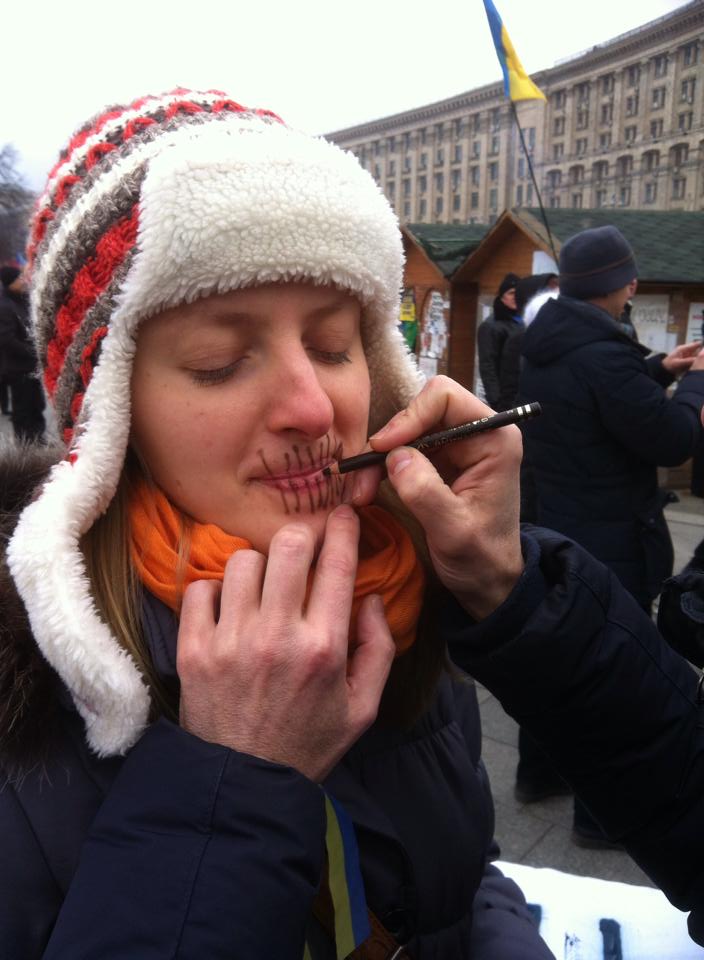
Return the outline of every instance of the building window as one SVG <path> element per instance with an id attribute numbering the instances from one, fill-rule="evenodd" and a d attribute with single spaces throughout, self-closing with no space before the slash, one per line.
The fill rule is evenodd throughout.
<path id="1" fill-rule="evenodd" d="M 696 81 L 694 77 L 682 81 L 681 85 L 680 98 L 681 102 L 693 103 L 696 85 Z"/>
<path id="2" fill-rule="evenodd" d="M 552 208 L 559 208 L 561 205 L 561 201 L 559 196 L 551 196 L 550 199 L 549 206 Z"/>
<path id="3" fill-rule="evenodd" d="M 460 188 L 460 170 L 453 170 L 451 173 L 451 187 L 453 192 L 457 192 Z"/>
<path id="4" fill-rule="evenodd" d="M 377 162 L 376 164 L 375 162 L 373 171 L 374 177 L 377 181 L 380 181 L 381 177 L 381 173 L 380 166 Z"/>
<path id="5" fill-rule="evenodd" d="M 518 159 L 517 173 L 518 179 L 525 179 L 525 171 L 526 165 L 524 156 Z"/>
<path id="6" fill-rule="evenodd" d="M 422 152 L 419 157 L 418 170 L 425 170 L 427 166 L 427 152 Z"/>
<path id="7" fill-rule="evenodd" d="M 652 94 L 651 109 L 661 109 L 665 104 L 665 98 L 666 90 L 665 85 L 652 89 Z"/>
<path id="8" fill-rule="evenodd" d="M 609 74 L 601 77 L 601 89 L 602 95 L 607 95 L 613 92 L 614 88 L 614 74 Z"/>
<path id="9" fill-rule="evenodd" d="M 492 162 L 489 166 L 489 177 L 490 181 L 495 182 L 498 178 L 498 162 Z"/>
<path id="10" fill-rule="evenodd" d="M 470 203 L 471 209 L 477 209 L 479 205 L 479 195 L 476 191 L 471 193 Z"/>
<path id="11" fill-rule="evenodd" d="M 687 163 L 688 157 L 688 151 L 689 149 L 687 144 L 679 144 L 672 148 L 672 162 L 675 167 L 679 167 Z"/>
<path id="12" fill-rule="evenodd" d="M 495 187 L 489 190 L 489 205 L 491 210 L 496 210 L 498 205 L 498 191 Z"/>
<path id="13" fill-rule="evenodd" d="M 520 207 L 523 202 L 523 185 L 519 184 L 516 188 L 516 205 Z"/>
<path id="14" fill-rule="evenodd" d="M 374 156 L 379 156 L 380 154 L 380 142 L 376 140 L 373 144 L 373 150 Z"/>
<path id="15" fill-rule="evenodd" d="M 418 187 L 419 193 L 425 193 L 427 189 L 427 178 L 424 174 L 418 178 Z"/>
<path id="16" fill-rule="evenodd" d="M 663 134 L 663 120 L 661 119 L 651 121 L 650 128 L 650 132 L 651 138 L 656 139 L 661 138 Z"/>
<path id="17" fill-rule="evenodd" d="M 686 183 L 686 178 L 682 177 L 675 177 L 672 182 L 672 199 L 683 199 L 685 195 Z"/>
<path id="18" fill-rule="evenodd" d="M 587 128 L 589 124 L 589 109 L 581 109 L 577 111 L 576 127 L 579 131 Z"/>
<path id="19" fill-rule="evenodd" d="M 471 168 L 471 182 L 473 186 L 480 186 L 480 169 L 477 165 Z"/>
<path id="20" fill-rule="evenodd" d="M 616 173 L 618 178 L 626 178 L 632 174 L 633 158 L 629 155 L 624 155 L 626 156 L 619 157 L 616 164 Z"/>
<path id="21" fill-rule="evenodd" d="M 410 173 L 412 168 L 411 157 L 405 156 L 403 163 L 403 173 Z"/>
<path id="22" fill-rule="evenodd" d="M 624 186 L 620 188 L 619 197 L 619 202 L 620 206 L 629 206 L 631 199 L 631 186 Z"/>
<path id="23" fill-rule="evenodd" d="M 410 149 L 411 145 L 411 133 L 406 131 L 403 135 L 403 148 L 406 152 Z"/>
<path id="24" fill-rule="evenodd" d="M 639 107 L 639 93 L 635 92 L 626 98 L 626 115 L 630 117 L 638 115 Z"/>
<path id="25" fill-rule="evenodd" d="M 607 104 L 602 104 L 600 114 L 600 120 L 601 124 L 611 124 L 613 117 L 613 103 L 605 103 Z"/>
<path id="26" fill-rule="evenodd" d="M 656 203 L 657 195 L 657 183 L 652 181 L 650 182 L 646 182 L 645 187 L 644 203 L 648 204 Z"/>
<path id="27" fill-rule="evenodd" d="M 472 148 L 473 155 L 475 158 L 479 158 L 481 154 L 481 141 L 473 141 Z"/>
<path id="28" fill-rule="evenodd" d="M 500 112 L 500 108 L 495 108 L 491 110 L 490 117 L 491 128 L 492 132 L 499 132 L 500 128 L 501 119 Z"/>
<path id="29" fill-rule="evenodd" d="M 426 143 L 426 138 L 427 134 L 425 128 L 421 128 L 419 132 L 419 141 L 421 145 L 425 145 Z"/>
<path id="30" fill-rule="evenodd" d="M 626 144 L 632 144 L 635 142 L 637 135 L 637 127 L 633 125 L 626 127 L 624 131 L 624 139 Z"/>
<path id="31" fill-rule="evenodd" d="M 556 109 L 563 109 L 565 105 L 566 101 L 566 94 L 565 90 L 556 91 L 552 94 L 553 108 Z"/>
<path id="32" fill-rule="evenodd" d="M 477 113 L 472 115 L 471 119 L 471 123 L 472 131 L 475 134 L 479 133 L 481 128 L 481 119 L 480 114 Z"/>
<path id="33" fill-rule="evenodd" d="M 689 132 L 692 127 L 692 119 L 693 115 L 691 110 L 689 112 L 678 114 L 678 132 Z"/>
<path id="34" fill-rule="evenodd" d="M 582 182 L 584 178 L 584 166 L 578 165 L 570 168 L 569 173 L 569 180 L 570 184 L 577 184 Z"/>
<path id="35" fill-rule="evenodd" d="M 600 182 L 608 178 L 608 162 L 604 161 L 593 164 L 593 178 L 596 182 Z"/>
<path id="36" fill-rule="evenodd" d="M 588 103 L 589 99 L 589 92 L 590 86 L 588 82 L 580 83 L 575 86 L 575 91 L 577 102 L 580 104 Z"/>
<path id="37" fill-rule="evenodd" d="M 460 118 L 453 119 L 452 128 L 453 138 L 457 139 L 461 136 L 462 130 L 462 122 Z"/>
<path id="38" fill-rule="evenodd" d="M 391 176 L 395 176 L 396 172 L 396 163 L 393 159 L 389 161 L 388 175 Z"/>
<path id="39" fill-rule="evenodd" d="M 436 215 L 440 215 L 443 213 L 444 201 L 442 196 L 440 196 L 435 198 L 435 211 Z"/>
<path id="40" fill-rule="evenodd" d="M 571 202 L 572 208 L 581 209 L 583 204 L 583 198 L 582 193 L 573 193 L 572 195 Z"/>
<path id="41" fill-rule="evenodd" d="M 560 136 L 564 135 L 565 127 L 565 117 L 558 117 L 554 119 L 553 126 L 553 136 Z"/>
<path id="42" fill-rule="evenodd" d="M 434 128 L 436 143 L 442 143 L 443 139 L 444 125 L 443 123 L 437 123 Z"/>
<path id="43" fill-rule="evenodd" d="M 395 193 L 395 181 L 389 180 L 386 185 L 386 191 L 388 198 L 392 199 Z"/>
<path id="44" fill-rule="evenodd" d="M 435 176 L 435 187 L 436 191 L 442 192 L 444 188 L 444 177 L 442 173 L 436 173 Z"/>
<path id="45" fill-rule="evenodd" d="M 462 145 L 457 143 L 454 147 L 453 158 L 453 163 L 462 163 Z"/>
<path id="46" fill-rule="evenodd" d="M 536 131 L 535 127 L 529 127 L 525 132 L 527 135 L 528 145 L 529 151 L 533 152 L 532 151 L 535 146 L 536 135 Z"/>
<path id="47" fill-rule="evenodd" d="M 422 220 L 427 214 L 427 200 L 423 197 L 419 202 L 419 206 L 418 208 L 419 212 L 419 216 Z"/>
<path id="48" fill-rule="evenodd" d="M 453 196 L 453 211 L 456 212 L 460 210 L 461 206 L 461 195 L 457 194 Z"/>
<path id="49" fill-rule="evenodd" d="M 528 183 L 526 187 L 526 202 L 529 207 L 533 201 L 533 187 L 531 183 Z"/>
<path id="50" fill-rule="evenodd" d="M 435 166 L 444 164 L 444 149 L 441 147 L 437 148 L 435 158 Z"/>
<path id="51" fill-rule="evenodd" d="M 659 151 L 649 151 L 643 155 L 642 161 L 643 163 L 643 169 L 647 172 L 652 172 L 658 168 L 660 156 Z"/>
<path id="52" fill-rule="evenodd" d="M 609 132 L 599 134 L 599 145 L 600 149 L 605 150 L 611 148 L 612 137 L 610 132 Z"/>
<path id="53" fill-rule="evenodd" d="M 410 202 L 405 202 L 403 207 L 404 213 L 404 219 L 408 220 L 411 215 L 411 206 Z"/>
<path id="54" fill-rule="evenodd" d="M 596 191 L 596 207 L 603 207 L 607 205 L 607 190 L 601 189 Z"/>
<path id="55" fill-rule="evenodd" d="M 548 188 L 551 189 L 558 189 L 561 184 L 561 170 L 553 170 L 548 172 L 547 176 Z"/>
<path id="56" fill-rule="evenodd" d="M 640 79 L 640 66 L 636 64 L 628 67 L 626 70 L 626 85 L 629 87 L 638 86 Z"/>
<path id="57" fill-rule="evenodd" d="M 500 151 L 500 137 L 497 135 L 493 135 L 491 139 L 491 144 L 490 155 L 498 155 Z"/>
<path id="58" fill-rule="evenodd" d="M 580 138 L 576 140 L 576 152 L 577 156 L 582 156 L 586 155 L 588 146 L 588 142 L 587 138 Z"/>
<path id="59" fill-rule="evenodd" d="M 553 161 L 560 161 L 564 154 L 564 144 L 561 142 L 553 145 Z"/>
<path id="60" fill-rule="evenodd" d="M 682 63 L 683 67 L 695 66 L 698 61 L 698 43 L 696 41 L 686 44 L 682 49 Z"/>
<path id="61" fill-rule="evenodd" d="M 666 53 L 655 57 L 654 60 L 654 77 L 659 78 L 663 77 L 667 74 L 668 64 L 668 57 Z"/>
<path id="62" fill-rule="evenodd" d="M 409 197 L 411 193 L 411 183 L 409 179 L 404 179 L 402 183 L 403 195 L 405 197 Z"/>

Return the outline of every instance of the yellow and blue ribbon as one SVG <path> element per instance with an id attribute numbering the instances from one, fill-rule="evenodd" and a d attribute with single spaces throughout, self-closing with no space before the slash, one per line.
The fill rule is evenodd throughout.
<path id="1" fill-rule="evenodd" d="M 536 99 L 546 99 L 545 95 L 530 78 L 527 74 L 518 57 L 505 27 L 492 0 L 484 0 L 484 5 L 497 55 L 503 72 L 505 96 L 512 101 Z"/>

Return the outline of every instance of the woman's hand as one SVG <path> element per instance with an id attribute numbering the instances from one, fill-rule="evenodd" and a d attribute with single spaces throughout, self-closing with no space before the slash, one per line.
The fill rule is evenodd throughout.
<path id="1" fill-rule="evenodd" d="M 312 531 L 303 524 L 287 524 L 272 539 L 268 559 L 254 550 L 238 550 L 228 562 L 223 583 L 204 580 L 191 584 L 184 595 L 178 639 L 177 668 L 181 683 L 180 723 L 184 728 L 205 740 L 290 766 L 319 783 L 374 720 L 395 651 L 379 596 L 368 596 L 359 611 L 357 644 L 352 647 L 347 640 L 357 561 L 359 521 L 351 508 L 343 505 L 330 514 L 307 605 L 306 587 L 315 547 Z"/>
<path id="2" fill-rule="evenodd" d="M 400 498 L 423 526 L 432 561 L 440 580 L 476 620 L 487 616 L 508 596 L 523 568 L 519 531 L 519 470 L 522 452 L 520 430 L 512 425 L 447 445 L 426 455 L 402 445 L 430 433 L 489 415 L 492 410 L 451 379 L 441 376 L 432 379 L 411 403 L 369 441 L 376 451 L 391 451 L 386 462 L 389 479 Z M 369 471 L 358 472 L 352 498 L 356 506 L 370 502 L 376 491 L 378 476 Z"/>

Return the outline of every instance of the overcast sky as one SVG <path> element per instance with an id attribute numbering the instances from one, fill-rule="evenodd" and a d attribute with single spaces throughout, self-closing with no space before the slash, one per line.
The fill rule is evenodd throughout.
<path id="1" fill-rule="evenodd" d="M 27 0 L 15 4 L 4 25 L 0 72 L 3 103 L 0 113 L 0 144 L 11 141 L 20 152 L 23 171 L 30 186 L 39 188 L 59 149 L 77 126 L 107 103 L 121 103 L 147 92 L 156 93 L 178 86 L 224 89 L 241 103 L 273 109 L 289 123 L 314 133 L 323 133 L 409 109 L 501 79 L 482 0 L 357 0 L 346 2 L 314 0 L 198 0 L 182 5 L 176 0 Z M 681 0 L 639 0 L 638 4 L 599 0 L 584 3 L 573 0 L 494 0 L 519 56 L 529 73 L 537 71 L 683 6 Z"/>

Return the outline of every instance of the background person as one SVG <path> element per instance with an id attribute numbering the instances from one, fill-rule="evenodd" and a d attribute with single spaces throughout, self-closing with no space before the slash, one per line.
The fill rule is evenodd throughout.
<path id="1" fill-rule="evenodd" d="M 523 332 L 523 326 L 516 304 L 516 287 L 519 277 L 513 273 L 509 273 L 503 278 L 493 305 L 493 314 L 479 325 L 477 333 L 477 342 L 479 369 L 486 396 L 487 403 L 495 410 L 509 409 L 514 404 L 507 402 L 514 394 L 518 384 L 518 371 L 519 353 L 510 349 L 509 344 L 515 340 L 519 343 Z"/>
<path id="2" fill-rule="evenodd" d="M 25 283 L 20 269 L 10 266 L 2 266 L 0 270 L 2 289 L 0 293 L 0 373 L 3 391 L 7 390 L 9 394 L 9 409 L 2 412 L 9 412 L 16 438 L 22 440 L 40 439 L 44 431 L 44 400 L 41 385 L 36 377 L 37 358 L 29 336 L 28 323 L 28 303 Z"/>
<path id="3" fill-rule="evenodd" d="M 471 471 L 492 447 L 481 438 L 437 452 L 424 495 L 408 484 L 404 449 L 387 458 L 391 484 L 380 492 L 381 469 L 326 480 L 322 468 L 364 448 L 370 432 L 426 431 L 486 415 L 489 409 L 453 382 L 439 377 L 424 388 L 397 328 L 403 250 L 397 220 L 383 195 L 351 154 L 289 129 L 269 112 L 248 110 L 221 94 L 178 91 L 107 111 L 84 127 L 63 154 L 39 203 L 31 240 L 33 330 L 63 444 L 55 463 L 23 449 L 3 465 L 10 582 L 4 584 L 0 670 L 0 741 L 6 778 L 0 797 L 4 868 L 0 873 L 0 955 L 24 959 L 202 956 L 301 960 L 306 943 L 313 960 L 347 953 L 349 944 L 335 943 L 327 902 L 351 912 L 352 933 L 367 923 L 356 861 L 370 908 L 409 956 L 545 960 L 549 957 L 519 890 L 488 862 L 495 854 L 491 797 L 481 760 L 478 709 L 472 683 L 445 668 L 445 611 L 458 602 L 468 624 L 499 604 L 523 565 L 510 507 L 517 486 L 511 477 L 493 494 L 509 503 L 508 524 L 494 531 L 510 572 L 505 583 L 471 568 L 473 524 L 490 509 L 475 492 Z M 520 458 L 518 431 L 509 430 L 513 460 Z"/>

